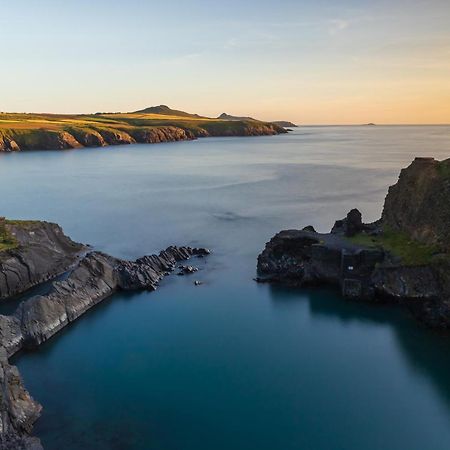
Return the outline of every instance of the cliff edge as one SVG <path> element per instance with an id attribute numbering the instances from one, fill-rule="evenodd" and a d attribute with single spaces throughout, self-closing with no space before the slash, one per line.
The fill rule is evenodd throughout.
<path id="1" fill-rule="evenodd" d="M 284 283 L 297 286 L 330 284 L 340 286 L 343 297 L 354 300 L 398 302 L 407 305 L 419 320 L 431 327 L 450 329 L 450 159 L 440 162 L 430 158 L 416 158 L 412 164 L 401 172 L 398 182 L 390 188 L 386 198 L 381 219 L 371 224 L 363 223 L 361 213 L 355 208 L 345 218 L 337 221 L 330 233 L 318 233 L 310 226 L 300 230 L 288 230 L 280 232 L 272 238 L 258 258 L 257 270 L 259 276 L 258 281 Z"/>

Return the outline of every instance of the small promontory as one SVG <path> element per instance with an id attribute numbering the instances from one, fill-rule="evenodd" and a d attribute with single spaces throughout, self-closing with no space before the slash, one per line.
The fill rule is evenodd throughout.
<path id="1" fill-rule="evenodd" d="M 284 283 L 297 286 L 329 284 L 339 286 L 344 297 L 355 300 L 395 302 L 407 305 L 419 320 L 431 327 L 450 328 L 450 159 L 440 162 L 430 158 L 416 158 L 410 166 L 402 170 L 398 182 L 390 188 L 385 201 L 382 217 L 375 223 L 363 224 L 361 213 L 355 208 L 345 218 L 337 221 L 330 233 L 317 233 L 311 225 L 303 229 L 282 231 L 272 238 L 258 258 L 258 281 Z"/>

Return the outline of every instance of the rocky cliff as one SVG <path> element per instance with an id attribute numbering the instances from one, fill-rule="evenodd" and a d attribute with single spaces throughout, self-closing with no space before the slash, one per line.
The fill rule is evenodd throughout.
<path id="1" fill-rule="evenodd" d="M 319 234 L 311 227 L 300 230 L 288 230 L 280 232 L 272 238 L 258 258 L 257 268 L 260 281 L 285 283 L 297 286 L 329 284 L 339 286 L 344 297 L 355 300 L 397 302 L 407 305 L 419 320 L 432 327 L 450 328 L 450 258 L 448 235 L 450 229 L 448 169 L 450 160 L 439 162 L 421 158 L 415 160 L 412 165 L 402 171 L 398 183 L 389 189 L 381 219 L 375 223 L 363 224 L 360 211 L 353 209 L 345 219 L 336 221 L 331 233 Z"/>
<path id="2" fill-rule="evenodd" d="M 10 245 L 4 250 L 0 252 L 0 299 L 19 294 L 38 284 L 48 280 L 64 272 L 79 259 L 87 247 L 81 244 L 76 243 L 66 236 L 58 225 L 52 223 L 33 221 L 5 221 L 5 229 Z"/>
<path id="3" fill-rule="evenodd" d="M 145 143 L 149 144 L 180 141 L 213 136 L 249 136 L 272 135 L 286 133 L 285 129 L 275 124 L 251 120 L 213 120 L 194 115 L 185 115 L 174 117 L 164 114 L 139 114 L 134 113 L 121 115 L 115 114 L 80 116 L 72 116 L 0 114 L 0 152 L 7 152 L 29 150 L 58 150 L 91 147 L 101 147 L 111 145 L 120 145 L 138 143 Z"/>
<path id="4" fill-rule="evenodd" d="M 17 241 L 17 247 L 0 251 L 0 256 L 3 260 L 4 289 L 4 297 L 8 297 L 10 293 L 24 291 L 26 287 L 52 277 L 63 270 L 69 270 L 65 279 L 54 282 L 46 295 L 38 295 L 23 301 L 12 316 L 0 315 L 0 449 L 20 449 L 37 450 L 42 448 L 38 440 L 30 436 L 33 424 L 39 416 L 42 407 L 32 399 L 24 387 L 17 369 L 9 364 L 8 357 L 24 348 L 31 349 L 40 345 L 93 307 L 119 290 L 155 290 L 163 277 L 173 271 L 177 263 L 195 256 L 201 257 L 210 253 L 206 249 L 186 247 L 170 247 L 156 255 L 145 256 L 134 261 L 121 260 L 100 252 L 91 251 L 86 253 L 87 247 L 73 242 L 64 234 L 59 226 L 43 222 L 7 222 L 7 228 Z M 10 284 L 13 279 L 16 284 Z"/>
<path id="5" fill-rule="evenodd" d="M 34 401 L 24 387 L 19 373 L 17 367 L 10 365 L 4 348 L 0 347 L 0 448 L 4 450 L 43 450 L 39 440 L 30 436 L 34 422 L 38 419 L 42 409 L 41 405 Z"/>
<path id="6" fill-rule="evenodd" d="M 439 162 L 432 158 L 416 158 L 410 166 L 402 170 L 397 184 L 391 187 L 386 198 L 382 217 L 384 224 L 395 230 L 406 232 L 413 238 L 424 243 L 436 246 L 446 251 L 450 251 L 450 159 Z"/>
<path id="7" fill-rule="evenodd" d="M 5 136 L 0 136 L 0 151 L 43 150 L 58 150 L 88 147 L 101 147 L 111 145 L 120 145 L 138 143 L 152 143 L 172 142 L 184 140 L 191 140 L 196 138 L 193 132 L 176 126 L 163 126 L 161 127 L 138 127 L 125 130 L 114 128 L 83 128 L 71 127 L 64 131 L 42 130 L 33 130 L 26 132 L 17 132 L 12 130 Z"/>

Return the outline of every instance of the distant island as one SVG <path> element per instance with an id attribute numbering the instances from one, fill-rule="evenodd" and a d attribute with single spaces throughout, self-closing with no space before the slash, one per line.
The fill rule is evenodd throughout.
<path id="1" fill-rule="evenodd" d="M 317 233 L 311 225 L 301 230 L 286 230 L 280 232 L 272 238 L 258 258 L 258 281 L 284 283 L 296 286 L 321 285 L 338 285 L 344 298 L 360 301 L 400 303 L 407 306 L 422 323 L 434 328 L 450 329 L 450 158 L 440 162 L 432 158 L 416 158 L 410 166 L 402 170 L 398 182 L 389 188 L 381 218 L 373 223 L 363 223 L 361 213 L 356 209 L 351 210 L 346 218 L 337 221 L 330 233 Z"/>
<path id="2" fill-rule="evenodd" d="M 287 132 L 282 126 L 249 118 L 233 118 L 225 117 L 211 118 L 172 109 L 165 105 L 161 105 L 127 113 L 118 113 L 100 112 L 93 114 L 0 113 L 0 152 L 8 152 L 26 150 L 55 150 L 138 143 L 156 143 L 189 140 L 203 137 L 218 136 L 258 136 L 282 134 Z"/>

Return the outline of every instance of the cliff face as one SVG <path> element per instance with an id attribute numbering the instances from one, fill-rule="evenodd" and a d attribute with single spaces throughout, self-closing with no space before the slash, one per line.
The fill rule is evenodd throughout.
<path id="1" fill-rule="evenodd" d="M 218 137 L 223 136 L 267 136 L 287 133 L 286 129 L 274 124 L 255 121 L 224 121 L 222 122 L 214 122 L 202 124 L 202 128 L 207 132 L 206 136 L 214 136 Z"/>
<path id="2" fill-rule="evenodd" d="M 15 244 L 5 251 L 0 251 L 0 299 L 19 294 L 38 284 L 48 280 L 62 273 L 74 264 L 87 247 L 74 242 L 66 236 L 58 225 L 46 222 L 6 221 L 6 229 Z"/>
<path id="3" fill-rule="evenodd" d="M 394 230 L 405 232 L 414 239 L 439 248 L 445 251 L 450 251 L 450 159 L 440 162 L 430 158 L 416 158 L 410 166 L 402 170 L 398 182 L 390 188 L 386 198 L 382 218 L 384 224 Z"/>
<path id="4" fill-rule="evenodd" d="M 398 183 L 390 189 L 386 199 L 382 220 L 369 224 L 364 224 L 361 219 L 361 213 L 354 208 L 345 219 L 336 222 L 331 232 L 326 234 L 316 233 L 312 227 L 301 230 L 289 230 L 280 232 L 270 240 L 258 258 L 259 281 L 288 283 L 296 286 L 330 284 L 339 286 L 344 298 L 356 300 L 397 302 L 408 306 L 418 319 L 431 327 L 450 328 L 450 260 L 449 237 L 450 228 L 449 203 L 449 159 L 440 163 L 429 159 L 416 159 L 412 165 L 402 171 Z"/>
<path id="5" fill-rule="evenodd" d="M 19 373 L 17 367 L 13 366 L 9 364 L 5 349 L 0 347 L 0 448 L 4 450 L 43 450 L 39 439 L 28 436 L 32 429 L 33 424 L 39 416 L 42 409 L 41 405 L 32 399 L 24 387 Z"/>

